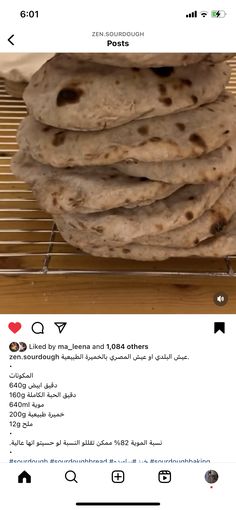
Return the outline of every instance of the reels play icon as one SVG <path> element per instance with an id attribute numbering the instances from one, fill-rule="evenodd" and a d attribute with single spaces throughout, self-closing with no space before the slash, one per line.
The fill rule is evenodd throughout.
<path id="1" fill-rule="evenodd" d="M 171 481 L 171 472 L 168 470 L 162 470 L 160 471 L 159 471 L 158 475 L 158 479 L 160 483 L 170 483 Z"/>

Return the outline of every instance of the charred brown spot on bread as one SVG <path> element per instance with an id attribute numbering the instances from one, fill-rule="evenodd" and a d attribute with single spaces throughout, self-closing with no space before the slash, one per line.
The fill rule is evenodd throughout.
<path id="1" fill-rule="evenodd" d="M 160 102 L 166 105 L 167 106 L 171 106 L 172 104 L 172 99 L 170 97 L 167 97 L 163 98 L 159 98 L 159 102 Z"/>
<path id="2" fill-rule="evenodd" d="M 230 151 L 232 151 L 232 147 L 231 146 L 227 146 L 227 149 Z"/>
<path id="3" fill-rule="evenodd" d="M 167 137 L 166 142 L 168 145 L 176 148 L 179 149 L 179 143 L 175 142 L 172 138 L 168 138 Z"/>
<path id="4" fill-rule="evenodd" d="M 187 198 L 189 199 L 187 200 L 191 200 L 190 201 L 195 199 L 195 196 L 191 196 Z"/>
<path id="5" fill-rule="evenodd" d="M 136 67 L 132 67 L 132 70 L 135 72 L 139 72 L 140 70 L 140 68 Z"/>
<path id="6" fill-rule="evenodd" d="M 183 85 L 184 86 L 181 80 L 179 79 L 174 83 L 172 83 L 172 86 L 174 90 L 178 90 L 178 91 L 183 89 Z"/>
<path id="7" fill-rule="evenodd" d="M 190 142 L 196 145 L 204 150 L 208 149 L 207 148 L 207 146 L 205 142 L 201 136 L 196 133 L 192 133 L 189 138 Z"/>
<path id="8" fill-rule="evenodd" d="M 69 222 L 68 223 L 68 224 L 71 228 L 76 229 L 76 227 L 73 223 Z M 79 225 L 79 222 L 78 223 Z"/>
<path id="9" fill-rule="evenodd" d="M 124 160 L 120 163 L 124 165 L 137 164 L 140 162 L 134 159 L 126 159 L 128 160 Z"/>
<path id="10" fill-rule="evenodd" d="M 107 158 L 111 155 L 108 153 L 107 152 L 104 156 L 105 159 L 109 159 Z"/>
<path id="11" fill-rule="evenodd" d="M 160 142 L 161 140 L 161 138 L 159 137 L 154 137 L 150 138 L 150 141 L 153 142 Z"/>
<path id="12" fill-rule="evenodd" d="M 106 181 L 111 179 L 115 176 L 111 175 L 106 175 L 108 176 L 103 175 L 101 178 L 102 181 Z"/>
<path id="13" fill-rule="evenodd" d="M 170 66 L 169 67 L 151 68 L 152 71 L 159 76 L 164 78 L 169 76 L 174 73 L 174 67 Z"/>
<path id="14" fill-rule="evenodd" d="M 114 250 L 114 248 L 110 247 L 109 250 L 111 252 L 115 251 Z"/>
<path id="15" fill-rule="evenodd" d="M 199 239 L 197 237 L 194 241 L 195 246 L 196 245 L 199 244 Z"/>
<path id="16" fill-rule="evenodd" d="M 216 169 L 216 167 L 213 167 L 213 171 L 217 170 Z"/>
<path id="17" fill-rule="evenodd" d="M 185 78 L 181 79 L 182 84 L 186 86 L 191 87 L 192 85 L 192 81 L 189 79 L 183 79 Z"/>
<path id="18" fill-rule="evenodd" d="M 227 130 L 223 132 L 223 135 L 229 134 L 230 132 L 230 130 Z"/>
<path id="19" fill-rule="evenodd" d="M 123 253 L 130 253 L 130 249 L 126 248 L 124 248 L 122 249 Z"/>
<path id="20" fill-rule="evenodd" d="M 56 206 L 58 204 L 57 200 L 58 199 L 54 196 L 52 201 L 54 206 Z"/>
<path id="21" fill-rule="evenodd" d="M 195 217 L 194 216 L 192 212 L 191 211 L 187 211 L 185 215 L 186 219 L 190 221 L 191 220 Z"/>
<path id="22" fill-rule="evenodd" d="M 57 146 L 55 147 L 62 145 L 64 143 L 65 139 L 65 133 L 64 131 L 60 131 L 56 133 L 53 138 L 52 145 Z"/>
<path id="23" fill-rule="evenodd" d="M 44 132 L 47 132 L 52 129 L 50 126 L 46 126 L 42 128 L 43 133 Z"/>
<path id="24" fill-rule="evenodd" d="M 84 92 L 82 89 L 64 88 L 58 93 L 57 98 L 57 106 L 59 107 L 63 106 L 67 104 L 71 104 L 79 102 L 80 99 Z"/>
<path id="25" fill-rule="evenodd" d="M 198 99 L 197 96 L 193 95 L 192 94 L 191 98 L 194 104 L 197 104 L 198 103 Z"/>
<path id="26" fill-rule="evenodd" d="M 77 222 L 81 229 L 85 229 L 85 224 L 80 221 Z"/>
<path id="27" fill-rule="evenodd" d="M 176 123 L 176 127 L 181 131 L 183 131 L 181 132 L 185 131 L 186 126 L 184 125 L 186 124 L 180 123 Z"/>
<path id="28" fill-rule="evenodd" d="M 218 219 L 218 221 L 212 224 L 210 228 L 210 232 L 212 235 L 216 235 L 218 233 L 222 232 L 222 231 L 227 224 L 227 223 L 226 219 L 222 216 Z"/>
<path id="29" fill-rule="evenodd" d="M 137 131 L 142 135 L 147 135 L 149 130 L 148 127 L 149 126 L 142 125 L 144 126 L 140 126 Z"/>
<path id="30" fill-rule="evenodd" d="M 98 226 L 96 227 L 92 227 L 92 230 L 96 231 L 98 233 L 103 233 L 104 232 L 104 228 L 102 226 Z"/>
<path id="31" fill-rule="evenodd" d="M 109 176 L 109 180 L 110 179 L 118 178 L 119 176 L 119 174 L 117 173 L 115 174 L 113 174 Z"/>
<path id="32" fill-rule="evenodd" d="M 117 80 L 116 79 L 115 84 L 119 85 L 121 83 L 119 82 L 121 81 Z"/>
<path id="33" fill-rule="evenodd" d="M 142 182 L 144 182 L 149 180 L 149 179 L 145 177 L 142 177 L 138 179 Z"/>
<path id="34" fill-rule="evenodd" d="M 163 84 L 159 84 L 158 87 L 159 90 L 161 95 L 165 95 L 167 90 L 165 85 Z"/>

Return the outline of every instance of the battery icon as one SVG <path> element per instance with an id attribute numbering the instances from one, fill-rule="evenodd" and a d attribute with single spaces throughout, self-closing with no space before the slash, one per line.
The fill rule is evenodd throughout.
<path id="1" fill-rule="evenodd" d="M 211 11 L 211 17 L 218 18 L 223 18 L 225 17 L 227 13 L 223 10 L 215 10 Z"/>

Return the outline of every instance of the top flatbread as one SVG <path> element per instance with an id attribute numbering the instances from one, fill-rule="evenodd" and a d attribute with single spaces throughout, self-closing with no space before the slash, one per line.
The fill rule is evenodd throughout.
<path id="1" fill-rule="evenodd" d="M 50 60 L 35 73 L 24 93 L 24 99 L 30 113 L 38 120 L 52 126 L 66 129 L 79 130 L 99 130 L 118 126 L 139 118 L 147 118 L 195 108 L 202 104 L 212 102 L 220 95 L 228 81 L 230 74 L 230 68 L 226 63 L 214 64 L 204 62 L 188 67 L 181 67 L 165 69 L 128 69 L 84 62 L 78 62 L 77 58 L 67 54 L 60 54 Z"/>
<path id="2" fill-rule="evenodd" d="M 213 103 L 205 105 L 191 111 L 181 112 L 170 115 L 142 120 L 133 121 L 128 124 L 107 130 L 94 132 L 66 131 L 46 126 L 36 121 L 30 116 L 24 119 L 20 126 L 17 137 L 20 147 L 24 150 L 29 151 L 33 158 L 43 163 L 58 167 L 88 166 L 95 165 L 108 165 L 128 159 L 132 159 L 149 162 L 167 160 L 176 160 L 195 157 L 212 151 L 225 144 L 236 132 L 236 99 L 231 93 L 224 93 Z"/>
<path id="3" fill-rule="evenodd" d="M 187 65 L 196 63 L 206 59 L 211 62 L 221 62 L 232 56 L 232 54 L 216 53 L 212 54 L 196 53 L 74 53 L 79 60 L 85 60 L 91 62 L 113 65 L 113 66 L 130 67 L 135 66 L 144 68 L 153 67 L 180 66 Z"/>

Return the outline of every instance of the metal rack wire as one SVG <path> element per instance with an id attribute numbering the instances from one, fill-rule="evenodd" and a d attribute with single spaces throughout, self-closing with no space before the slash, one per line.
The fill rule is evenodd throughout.
<path id="1" fill-rule="evenodd" d="M 0 274 L 8 275 L 31 274 L 88 274 L 120 276 L 132 275 L 161 276 L 236 277 L 236 255 L 222 259 L 201 259 L 197 258 L 171 259 L 161 262 L 140 262 L 92 257 L 68 245 L 61 237 L 55 224 L 48 214 L 40 210 L 30 190 L 26 184 L 16 179 L 12 174 L 10 168 L 11 157 L 17 152 L 16 133 L 20 122 L 27 113 L 23 100 L 11 98 L 5 90 L 4 81 L 0 79 Z M 236 58 L 229 61 L 232 71 L 231 79 L 228 88 L 236 95 Z"/>

